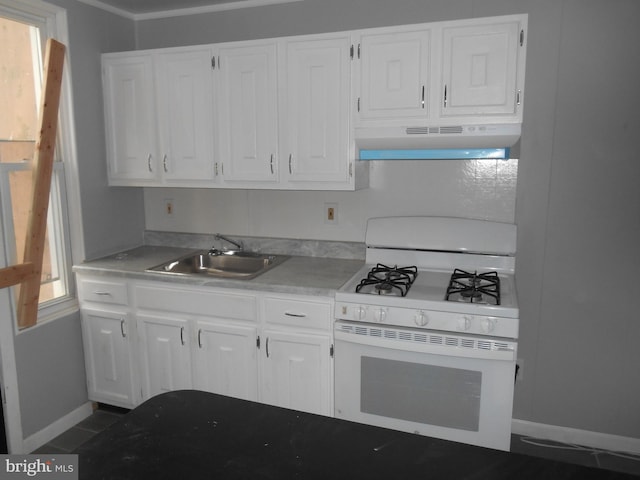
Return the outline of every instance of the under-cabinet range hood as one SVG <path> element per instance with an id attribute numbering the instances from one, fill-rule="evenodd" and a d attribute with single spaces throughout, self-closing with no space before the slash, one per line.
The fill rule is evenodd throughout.
<path id="1" fill-rule="evenodd" d="M 521 134 L 521 123 L 511 124 L 482 124 L 439 126 L 413 126 L 355 127 L 355 139 L 357 150 L 374 150 L 378 151 L 391 150 L 465 149 L 490 149 L 511 147 L 517 142 Z"/>

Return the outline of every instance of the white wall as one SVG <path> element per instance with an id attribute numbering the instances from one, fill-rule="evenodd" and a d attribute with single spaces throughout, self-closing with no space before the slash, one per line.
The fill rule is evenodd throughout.
<path id="1" fill-rule="evenodd" d="M 518 160 L 490 160 L 452 161 L 372 161 L 370 167 L 370 187 L 356 192 L 320 192 L 241 190 L 145 189 L 146 229 L 151 230 L 208 233 L 217 232 L 248 236 L 354 241 L 363 242 L 366 220 L 373 216 L 414 215 L 439 215 L 460 216 L 514 223 Z M 333 224 L 325 224 L 325 203 L 337 203 L 338 221 Z M 172 198 L 175 210 L 173 215 L 165 215 L 164 207 L 166 198 Z"/>

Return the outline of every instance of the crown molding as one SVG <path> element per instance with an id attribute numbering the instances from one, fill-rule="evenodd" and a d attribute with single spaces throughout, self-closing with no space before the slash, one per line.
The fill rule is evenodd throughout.
<path id="1" fill-rule="evenodd" d="M 166 18 L 191 15 L 248 8 L 289 3 L 300 2 L 305 0 L 245 0 L 220 4 L 186 8 L 182 8 L 144 13 L 136 13 L 109 5 L 99 0 L 77 0 L 80 2 L 109 12 L 135 21 Z"/>

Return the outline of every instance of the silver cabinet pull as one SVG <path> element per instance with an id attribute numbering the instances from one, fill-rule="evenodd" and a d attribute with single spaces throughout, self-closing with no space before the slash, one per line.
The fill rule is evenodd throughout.
<path id="1" fill-rule="evenodd" d="M 444 106 L 446 109 L 447 105 L 447 85 L 445 85 L 444 90 Z"/>
<path id="2" fill-rule="evenodd" d="M 268 359 L 270 355 L 269 354 L 269 337 L 267 337 L 266 342 L 266 356 Z"/>
<path id="3" fill-rule="evenodd" d="M 167 165 L 167 157 L 166 153 L 163 157 L 163 169 L 166 174 L 168 172 Z"/>
<path id="4" fill-rule="evenodd" d="M 421 104 L 423 110 L 425 107 L 425 87 L 423 84 L 422 88 L 421 99 Z"/>
<path id="5" fill-rule="evenodd" d="M 303 313 L 297 313 L 285 312 L 285 316 L 300 318 L 305 318 L 307 315 Z"/>
<path id="6" fill-rule="evenodd" d="M 184 325 L 180 330 L 180 337 L 181 343 L 184 347 L 185 344 L 184 335 Z"/>
<path id="7" fill-rule="evenodd" d="M 152 158 L 152 154 L 149 154 L 148 157 L 148 170 L 149 172 L 153 172 L 152 166 L 151 163 Z"/>
<path id="8" fill-rule="evenodd" d="M 274 166 L 273 164 L 274 156 L 275 155 L 271 154 L 270 159 L 270 167 L 271 173 L 273 176 L 274 172 Z"/>
<path id="9" fill-rule="evenodd" d="M 199 348 L 202 348 L 202 343 L 201 339 L 202 329 L 199 329 L 198 332 L 198 337 L 197 335 L 198 340 L 198 344 Z"/>
<path id="10" fill-rule="evenodd" d="M 350 162 L 349 165 L 349 177 L 353 177 L 353 162 Z"/>
<path id="11" fill-rule="evenodd" d="M 120 324 L 122 338 L 126 338 L 126 333 L 124 328 L 125 320 L 123 319 L 121 319 Z"/>
<path id="12" fill-rule="evenodd" d="M 99 296 L 112 296 L 111 292 L 105 291 L 94 291 L 93 294 Z"/>
<path id="13" fill-rule="evenodd" d="M 289 172 L 291 176 L 292 173 L 292 155 L 290 152 L 288 164 L 289 168 Z"/>

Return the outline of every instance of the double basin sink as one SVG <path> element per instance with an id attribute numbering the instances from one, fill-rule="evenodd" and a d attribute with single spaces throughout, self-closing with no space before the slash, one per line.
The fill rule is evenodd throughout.
<path id="1" fill-rule="evenodd" d="M 231 250 L 229 251 L 217 251 L 213 254 L 208 251 L 195 252 L 164 263 L 151 268 L 146 271 L 180 275 L 209 276 L 217 277 L 243 279 L 251 279 L 280 264 L 289 257 L 285 255 L 277 255 Z"/>

